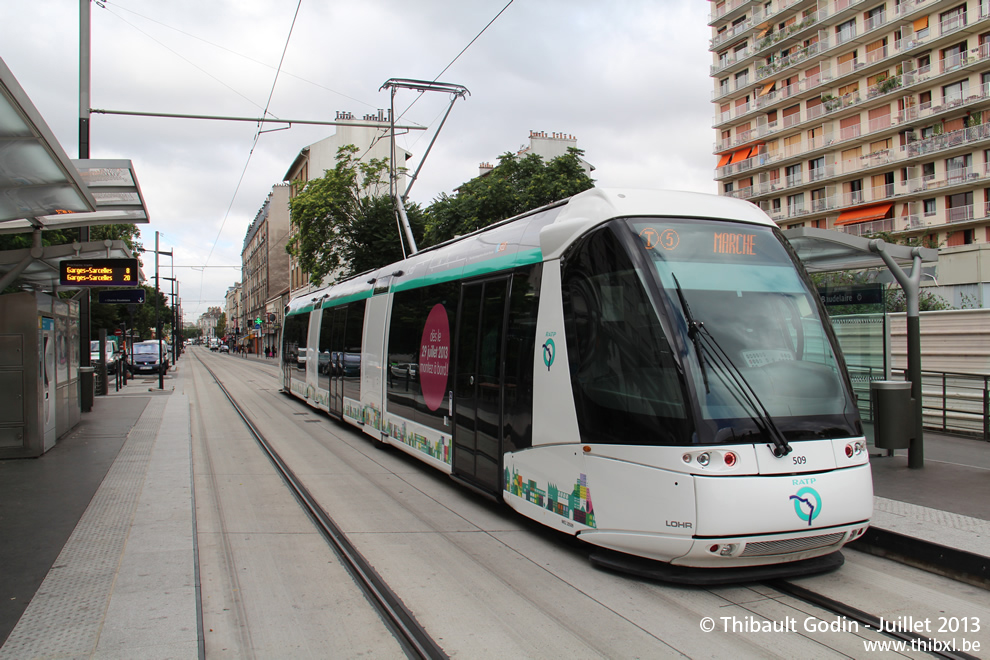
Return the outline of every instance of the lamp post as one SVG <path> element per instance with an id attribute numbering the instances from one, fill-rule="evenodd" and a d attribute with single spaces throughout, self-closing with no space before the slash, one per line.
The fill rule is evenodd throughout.
<path id="1" fill-rule="evenodd" d="M 155 257 L 155 302 L 156 330 L 155 335 L 158 342 L 159 350 L 159 366 L 158 370 L 159 378 L 159 389 L 164 389 L 164 373 L 161 367 L 164 356 L 162 352 L 161 339 L 161 332 L 159 278 L 159 255 L 166 255 L 171 259 L 173 255 L 173 251 L 159 251 L 159 244 L 160 232 L 155 231 L 155 247 L 154 251 Z M 147 252 L 148 250 L 144 248 L 138 248 L 142 252 Z"/>

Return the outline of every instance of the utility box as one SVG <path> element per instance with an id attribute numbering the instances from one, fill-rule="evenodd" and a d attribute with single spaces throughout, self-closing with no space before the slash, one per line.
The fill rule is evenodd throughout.
<path id="1" fill-rule="evenodd" d="M 880 449 L 907 449 L 915 432 L 915 418 L 911 392 L 912 383 L 908 381 L 872 381 L 870 385 L 871 401 L 874 423 L 874 445 Z"/>
<path id="2" fill-rule="evenodd" d="M 0 296 L 0 393 L 0 458 L 37 457 L 53 447 L 58 439 L 74 427 L 81 418 L 78 383 L 79 353 L 79 314 L 77 301 L 59 299 L 45 294 L 24 292 Z"/>

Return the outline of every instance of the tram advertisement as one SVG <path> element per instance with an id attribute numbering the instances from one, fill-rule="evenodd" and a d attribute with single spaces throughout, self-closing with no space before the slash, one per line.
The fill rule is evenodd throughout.
<path id="1" fill-rule="evenodd" d="M 420 380 L 425 403 L 432 412 L 440 407 L 446 393 L 449 368 L 450 346 L 450 337 L 448 316 L 444 306 L 438 303 L 432 309 L 425 323 L 420 344 L 419 361 Z"/>

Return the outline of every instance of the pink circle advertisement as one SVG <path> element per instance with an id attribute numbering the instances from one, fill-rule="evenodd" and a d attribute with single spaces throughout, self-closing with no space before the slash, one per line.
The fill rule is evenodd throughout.
<path id="1" fill-rule="evenodd" d="M 450 340 L 448 315 L 442 304 L 436 304 L 431 310 L 424 326 L 421 342 L 419 361 L 420 380 L 425 402 L 429 410 L 438 410 L 446 394 L 449 368 Z"/>

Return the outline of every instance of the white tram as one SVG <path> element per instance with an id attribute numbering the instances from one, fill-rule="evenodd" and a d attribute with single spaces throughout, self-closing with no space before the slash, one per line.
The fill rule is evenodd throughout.
<path id="1" fill-rule="evenodd" d="M 445 472 L 472 489 L 501 500 L 520 513 L 601 547 L 685 567 L 733 567 L 777 564 L 828 555 L 865 532 L 872 514 L 872 483 L 866 444 L 843 360 L 811 281 L 772 221 L 754 205 L 731 198 L 683 192 L 594 189 L 293 300 L 287 308 L 281 349 L 284 390 Z"/>

